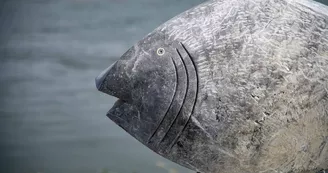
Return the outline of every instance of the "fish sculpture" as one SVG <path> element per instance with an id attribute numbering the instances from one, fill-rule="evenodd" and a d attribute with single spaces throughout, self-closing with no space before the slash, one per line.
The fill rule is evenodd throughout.
<path id="1" fill-rule="evenodd" d="M 110 119 L 143 144 L 160 155 L 183 166 L 202 173 L 299 173 L 314 172 L 328 169 L 328 7 L 315 1 L 307 0 L 210 0 L 180 14 L 161 25 L 133 46 L 116 62 L 95 78 L 98 91 L 117 97 L 117 101 L 107 114 Z"/>

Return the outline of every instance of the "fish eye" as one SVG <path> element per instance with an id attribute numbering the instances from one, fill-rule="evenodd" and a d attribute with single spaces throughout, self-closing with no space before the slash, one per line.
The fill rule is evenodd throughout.
<path id="1" fill-rule="evenodd" d="M 160 56 L 164 55 L 165 51 L 164 48 L 158 48 L 157 50 L 157 54 Z"/>

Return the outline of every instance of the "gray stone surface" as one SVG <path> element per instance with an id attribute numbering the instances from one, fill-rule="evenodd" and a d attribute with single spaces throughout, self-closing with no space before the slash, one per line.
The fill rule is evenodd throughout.
<path id="1" fill-rule="evenodd" d="M 160 26 L 132 47 L 113 65 L 96 78 L 97 89 L 119 99 L 107 115 L 113 121 L 142 143 L 157 153 L 177 163 L 196 171 L 207 173 L 287 173 L 316 172 L 328 168 L 328 7 L 313 1 L 301 0 L 211 0 L 179 15 Z"/>

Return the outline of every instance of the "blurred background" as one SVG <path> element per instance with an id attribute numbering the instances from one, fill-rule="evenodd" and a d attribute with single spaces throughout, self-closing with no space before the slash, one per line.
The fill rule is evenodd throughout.
<path id="1" fill-rule="evenodd" d="M 97 91 L 93 79 L 104 69 L 110 65 L 135 43 L 159 25 L 178 14 L 206 0 L 0 0 L 0 173 L 147 173 L 193 173 L 191 171 L 181 167 L 157 155 L 137 141 L 108 119 L 105 115 L 116 99 Z"/>
<path id="2" fill-rule="evenodd" d="M 121 56 L 126 50 L 156 27 L 170 18 L 204 1 L 202 0 L 4 0 L 0 0 L 0 127 L 0 173 L 100 173 L 104 172 L 117 173 L 189 173 L 189 171 L 170 162 L 154 153 L 149 149 L 145 147 L 107 118 L 106 114 L 116 99 L 97 91 L 94 80 L 97 75 Z"/>

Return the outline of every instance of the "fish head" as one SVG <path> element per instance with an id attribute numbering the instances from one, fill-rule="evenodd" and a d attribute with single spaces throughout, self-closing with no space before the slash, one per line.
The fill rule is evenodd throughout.
<path id="1" fill-rule="evenodd" d="M 150 138 L 153 136 L 166 113 L 174 96 L 177 77 L 174 63 L 171 57 L 176 55 L 176 51 L 169 41 L 166 40 L 165 36 L 157 32 L 148 35 L 123 54 L 120 59 L 101 73 L 95 80 L 98 90 L 102 92 L 118 98 L 118 100 L 107 114 L 108 117 L 127 132 L 142 143 L 156 151 L 156 147 L 150 145 Z"/>

